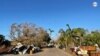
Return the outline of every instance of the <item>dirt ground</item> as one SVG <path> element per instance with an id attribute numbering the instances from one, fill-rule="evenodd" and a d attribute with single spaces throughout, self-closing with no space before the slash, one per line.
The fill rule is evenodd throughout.
<path id="1" fill-rule="evenodd" d="M 7 55 L 0 55 L 1 56 L 72 56 L 72 55 L 66 52 L 65 52 L 62 50 L 55 48 L 46 48 L 44 49 L 43 50 L 43 51 L 36 53 L 35 53 L 31 55 L 27 54 L 23 55 L 15 55 L 11 54 Z"/>

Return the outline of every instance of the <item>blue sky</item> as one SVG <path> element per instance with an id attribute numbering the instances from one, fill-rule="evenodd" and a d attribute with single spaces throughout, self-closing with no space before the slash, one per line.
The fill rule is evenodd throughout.
<path id="1" fill-rule="evenodd" d="M 99 25 L 100 21 L 100 0 L 4 0 L 0 0 L 0 34 L 1 34 L 5 35 L 8 40 L 9 36 L 8 38 L 10 27 L 12 23 L 21 23 L 28 22 L 33 23 L 37 25 L 46 29 L 46 30 L 50 28 L 54 30 L 55 31 L 52 35 L 53 38 L 55 38 L 58 33 L 58 31 L 60 28 L 67 29 L 66 24 L 68 24 L 72 27 L 70 28 L 74 28 L 81 27 L 89 30 L 93 30 L 97 29 L 100 30 L 100 23 Z M 99 2 L 98 3 L 98 6 L 94 8 L 92 5 L 92 3 L 95 1 Z"/>

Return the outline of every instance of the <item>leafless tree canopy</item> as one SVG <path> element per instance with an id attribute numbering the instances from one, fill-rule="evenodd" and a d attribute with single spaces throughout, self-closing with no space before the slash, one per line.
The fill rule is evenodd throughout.
<path id="1" fill-rule="evenodd" d="M 48 32 L 43 29 L 44 28 L 38 27 L 34 24 L 25 23 L 19 24 L 14 23 L 14 24 L 11 25 L 10 36 L 11 40 L 14 41 L 21 42 L 25 44 L 41 44 L 43 42 L 49 42 L 50 40 L 49 34 L 47 33 Z"/>

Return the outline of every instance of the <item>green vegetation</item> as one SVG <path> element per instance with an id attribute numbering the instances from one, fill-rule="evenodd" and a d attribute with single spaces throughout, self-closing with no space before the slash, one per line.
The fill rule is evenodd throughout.
<path id="1" fill-rule="evenodd" d="M 62 46 L 66 48 L 67 47 L 79 46 L 84 45 L 91 45 L 98 44 L 100 47 L 100 32 L 98 31 L 91 31 L 91 33 L 87 33 L 89 32 L 83 28 L 75 28 L 71 29 L 68 24 L 66 26 L 69 28 L 65 30 L 61 29 L 59 31 L 60 35 L 57 41 L 58 41 L 58 43 Z"/>
<path id="2" fill-rule="evenodd" d="M 12 42 L 17 42 L 15 43 L 20 42 L 26 45 L 33 44 L 40 46 L 41 44 L 46 43 L 46 44 L 50 42 L 51 38 L 50 37 L 52 32 L 54 32 L 54 30 L 49 29 L 50 33 L 50 36 L 49 33 L 47 31 L 40 27 L 38 27 L 34 24 L 25 23 L 19 24 L 14 23 L 14 24 L 11 25 L 10 35 L 11 41 Z M 89 31 L 83 28 L 73 28 L 72 30 L 68 24 L 66 26 L 67 29 L 63 30 L 65 29 L 60 29 L 59 31 L 60 35 L 57 41 L 56 42 L 61 45 L 61 46 L 65 48 L 68 47 L 79 46 L 84 45 L 88 45 L 86 46 L 91 45 L 98 44 L 100 47 L 100 31 L 96 30 L 96 31 L 87 32 Z M 5 40 L 5 37 L 2 35 L 0 35 L 0 41 Z"/>

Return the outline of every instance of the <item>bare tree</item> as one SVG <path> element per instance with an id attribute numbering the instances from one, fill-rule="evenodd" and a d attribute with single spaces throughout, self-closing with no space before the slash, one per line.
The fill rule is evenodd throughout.
<path id="1" fill-rule="evenodd" d="M 23 42 L 21 43 L 28 44 L 39 44 L 43 42 L 49 42 L 50 38 L 48 33 L 46 33 L 48 32 L 43 29 L 44 28 L 38 27 L 34 24 L 25 23 L 19 24 L 15 24 L 15 23 L 11 25 L 10 38 L 14 41 Z"/>

